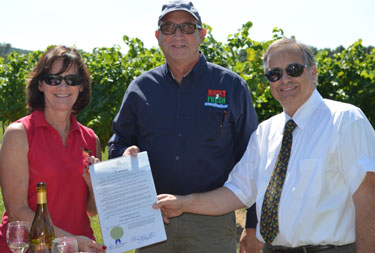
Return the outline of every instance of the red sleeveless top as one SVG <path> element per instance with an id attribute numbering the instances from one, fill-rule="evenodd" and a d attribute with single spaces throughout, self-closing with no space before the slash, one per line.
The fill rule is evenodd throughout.
<path id="1" fill-rule="evenodd" d="M 46 182 L 47 186 L 47 200 L 49 212 L 54 225 L 66 231 L 75 235 L 83 235 L 95 240 L 90 224 L 90 221 L 86 211 L 88 195 L 88 188 L 82 176 L 83 170 L 87 162 L 83 149 L 91 150 L 92 155 L 96 156 L 96 140 L 94 131 L 78 123 L 75 117 L 71 114 L 71 128 L 65 146 L 64 146 L 61 138 L 57 131 L 47 122 L 42 111 L 34 111 L 33 113 L 16 121 L 22 123 L 26 129 L 29 147 L 28 157 L 29 165 L 29 178 L 28 201 L 29 206 L 35 213 L 36 207 L 36 186 L 38 182 Z M 4 212 L 0 229 L 0 252 L 10 252 L 6 242 L 6 230 L 8 219 L 6 212 Z"/>

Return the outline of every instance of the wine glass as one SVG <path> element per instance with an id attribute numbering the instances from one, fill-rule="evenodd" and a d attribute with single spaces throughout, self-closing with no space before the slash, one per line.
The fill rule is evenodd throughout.
<path id="1" fill-rule="evenodd" d="M 30 223 L 26 221 L 15 221 L 9 223 L 7 229 L 7 242 L 9 247 L 12 252 L 18 253 L 22 253 L 26 251 L 29 246 L 29 237 Z"/>
<path id="2" fill-rule="evenodd" d="M 52 253 L 65 253 L 78 252 L 78 244 L 77 240 L 73 237 L 57 237 L 59 238 L 55 238 L 52 243 Z"/>

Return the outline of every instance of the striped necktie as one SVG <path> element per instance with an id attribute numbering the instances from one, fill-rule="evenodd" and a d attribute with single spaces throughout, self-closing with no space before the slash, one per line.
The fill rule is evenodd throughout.
<path id="1" fill-rule="evenodd" d="M 279 232 L 278 213 L 278 209 L 280 200 L 281 192 L 285 179 L 292 145 L 292 141 L 293 137 L 292 133 L 297 125 L 291 118 L 285 125 L 283 134 L 282 145 L 268 186 L 264 197 L 261 214 L 260 232 L 266 243 L 271 244 L 272 242 Z"/>

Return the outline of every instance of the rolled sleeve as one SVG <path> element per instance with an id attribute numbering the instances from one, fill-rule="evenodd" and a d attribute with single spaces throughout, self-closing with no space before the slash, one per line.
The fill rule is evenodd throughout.
<path id="1" fill-rule="evenodd" d="M 354 194 L 361 184 L 365 177 L 367 172 L 375 172 L 375 132 L 371 125 L 360 110 L 355 113 L 356 119 L 349 124 L 344 130 L 342 140 L 340 144 L 341 152 L 341 160 L 342 158 L 341 166 L 343 169 L 345 179 L 348 183 L 351 193 Z"/>

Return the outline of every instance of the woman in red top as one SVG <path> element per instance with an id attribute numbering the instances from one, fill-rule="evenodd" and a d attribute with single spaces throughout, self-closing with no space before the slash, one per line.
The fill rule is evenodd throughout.
<path id="1" fill-rule="evenodd" d="M 0 252 L 10 252 L 6 240 L 6 229 L 9 221 L 22 220 L 32 223 L 36 208 L 36 184 L 42 181 L 47 183 L 47 200 L 50 215 L 54 224 L 56 237 L 67 236 L 75 236 L 78 242 L 80 251 L 104 251 L 105 247 L 95 242 L 88 215 L 96 215 L 96 209 L 93 192 L 87 167 L 88 163 L 101 158 L 100 141 L 92 130 L 78 123 L 75 117 L 90 101 L 91 90 L 89 72 L 81 57 L 76 49 L 60 46 L 56 46 L 44 53 L 31 74 L 27 86 L 27 105 L 32 113 L 12 124 L 6 129 L 0 154 L 0 182 L 6 211 L 3 216 L 0 228 Z M 85 150 L 91 150 L 92 156 L 88 159 Z"/>

